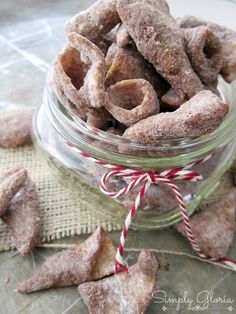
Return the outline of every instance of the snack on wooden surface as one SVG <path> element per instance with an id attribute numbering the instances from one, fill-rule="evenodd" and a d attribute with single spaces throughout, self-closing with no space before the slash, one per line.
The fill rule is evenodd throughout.
<path id="1" fill-rule="evenodd" d="M 166 2 L 163 0 L 152 1 L 140 0 L 117 0 L 117 9 L 122 21 L 133 39 L 139 51 L 149 62 L 153 64 L 159 74 L 161 74 L 164 79 L 166 79 L 180 97 L 189 99 L 202 89 L 203 87 L 200 80 L 193 70 L 184 49 L 184 45 L 183 36 L 180 28 L 166 8 Z"/>
<path id="2" fill-rule="evenodd" d="M 31 135 L 31 131 L 32 117 L 34 112 L 33 108 L 32 110 L 26 110 L 22 112 L 11 113 L 0 118 L 0 146 L 2 146 L 8 148 L 13 148 L 29 144 L 32 142 Z"/>
<path id="3" fill-rule="evenodd" d="M 213 131 L 219 126 L 228 112 L 229 106 L 223 102 L 220 98 L 215 95 L 210 91 L 205 90 L 198 93 L 174 112 L 168 112 L 155 115 L 140 121 L 126 130 L 123 137 L 133 141 L 148 144 L 155 144 L 158 140 L 163 139 L 192 138 L 198 137 Z"/>
<path id="4" fill-rule="evenodd" d="M 0 217 L 3 215 L 7 208 L 11 200 L 21 188 L 26 180 L 27 178 L 27 173 L 26 169 L 20 166 L 16 166 L 6 171 L 0 175 Z"/>
<path id="5" fill-rule="evenodd" d="M 85 37 L 91 41 L 97 43 L 121 21 L 120 20 L 116 7 L 116 0 L 100 0 L 86 10 L 81 12 L 77 15 L 73 17 L 70 21 L 67 22 L 65 26 L 67 33 L 75 32 Z"/>
<path id="6" fill-rule="evenodd" d="M 190 223 L 192 230 L 194 236 L 199 246 L 204 253 L 208 256 L 217 259 L 226 256 L 230 246 L 233 240 L 234 234 L 236 227 L 235 217 L 236 207 L 236 189 L 234 188 L 222 200 L 210 205 L 199 213 L 190 218 Z M 183 223 L 177 225 L 177 229 L 182 235 L 186 236 L 185 231 Z"/>
<path id="7" fill-rule="evenodd" d="M 222 67 L 223 61 L 222 46 L 219 38 L 206 26 L 199 26 L 199 27 L 187 29 L 183 29 L 184 36 L 186 41 L 186 51 L 191 63 L 194 70 L 198 75 L 204 85 L 209 85 L 216 80 Z"/>
<path id="8" fill-rule="evenodd" d="M 20 253 L 20 254 L 24 256 L 29 254 L 36 245 L 39 244 L 40 238 L 40 219 L 37 194 L 36 187 L 32 180 L 28 177 L 21 188 L 17 193 L 12 199 L 9 204 L 7 209 L 1 218 L 6 224 L 10 227 L 13 241 L 15 246 Z"/>
<path id="9" fill-rule="evenodd" d="M 83 284 L 78 287 L 78 290 L 84 302 L 87 306 L 90 314 L 95 314 L 134 313 L 144 313 L 151 301 L 153 292 L 157 289 L 157 283 L 158 263 L 154 255 L 147 251 L 141 251 L 137 264 L 130 267 L 128 275 L 123 272 L 116 276 L 112 276 L 95 282 L 88 282 Z"/>
<path id="10" fill-rule="evenodd" d="M 108 93 L 110 102 L 106 104 L 106 108 L 115 119 L 121 123 L 128 126 L 132 125 L 136 123 L 142 119 L 146 118 L 156 113 L 159 113 L 160 108 L 158 99 L 156 94 L 152 86 L 148 81 L 141 79 L 134 79 L 132 80 L 127 80 L 119 82 L 114 85 L 110 86 L 107 91 Z"/>
<path id="11" fill-rule="evenodd" d="M 209 30 L 219 38 L 221 42 L 222 46 L 223 64 L 221 69 L 221 73 L 225 80 L 230 84 L 236 77 L 236 32 L 226 27 L 211 22 L 205 21 L 199 18 L 192 16 L 186 16 L 177 20 L 181 28 L 185 29 L 188 28 L 192 28 L 200 26 L 207 26 Z"/>
<path id="12" fill-rule="evenodd" d="M 28 293 L 53 287 L 58 287 L 76 285 L 87 281 L 100 279 L 113 273 L 114 269 L 115 250 L 111 240 L 102 228 L 100 226 L 86 241 L 70 249 L 57 253 L 46 260 L 38 270 L 27 280 L 20 284 L 18 291 L 22 293 Z"/>

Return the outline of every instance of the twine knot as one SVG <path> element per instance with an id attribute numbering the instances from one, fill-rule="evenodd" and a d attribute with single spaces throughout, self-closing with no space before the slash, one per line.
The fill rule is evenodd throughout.
<path id="1" fill-rule="evenodd" d="M 152 184 L 156 183 L 155 176 L 154 172 L 153 171 L 149 171 L 148 174 L 148 179 L 151 184 Z"/>

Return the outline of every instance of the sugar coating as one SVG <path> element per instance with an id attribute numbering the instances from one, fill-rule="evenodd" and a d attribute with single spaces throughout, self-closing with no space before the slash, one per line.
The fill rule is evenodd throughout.
<path id="1" fill-rule="evenodd" d="M 75 32 L 85 37 L 94 43 L 98 43 L 104 36 L 106 34 L 114 28 L 120 21 L 119 15 L 118 15 L 116 7 L 116 0 L 100 0 L 86 10 L 81 12 L 75 16 L 69 21 L 65 24 L 66 33 Z"/>
<path id="2" fill-rule="evenodd" d="M 20 254 L 24 256 L 29 254 L 32 250 L 40 241 L 40 213 L 39 209 L 38 202 L 37 190 L 35 185 L 29 177 L 28 177 L 22 187 L 12 199 L 9 204 L 7 209 L 4 214 L 1 218 L 10 228 L 14 245 L 20 253 Z"/>
<path id="3" fill-rule="evenodd" d="M 84 79 L 84 84 L 81 88 L 80 91 L 84 98 L 88 100 L 89 105 L 87 106 L 94 108 L 99 108 L 103 107 L 106 100 L 106 96 L 104 82 L 107 70 L 104 56 L 101 50 L 95 45 L 84 37 L 79 35 L 75 33 L 68 34 L 68 38 L 70 45 L 76 49 L 80 54 L 81 61 L 88 66 L 88 70 Z"/>
<path id="4" fill-rule="evenodd" d="M 54 65 L 53 74 L 55 89 L 58 96 L 66 106 L 75 107 L 81 110 L 81 116 L 85 110 L 84 110 L 89 104 L 87 98 L 88 97 L 84 98 L 83 94 L 81 93 L 81 89 L 84 83 L 84 79 L 87 73 L 88 69 L 88 65 L 84 63 L 81 59 L 80 52 L 76 49 L 68 44 L 67 44 L 65 48 L 59 53 L 57 57 Z"/>
<path id="5" fill-rule="evenodd" d="M 4 172 L 0 175 L 0 217 L 3 215 L 9 205 L 9 204 L 12 199 L 21 188 L 26 180 L 27 178 L 27 171 L 24 167 L 20 166 L 16 166 Z"/>
<path id="6" fill-rule="evenodd" d="M 97 78 L 103 79 L 100 85 L 88 79 L 87 78 L 88 84 L 86 85 L 85 79 L 87 75 L 90 77 L 94 74 L 93 69 L 90 68 L 91 73 L 88 74 L 89 70 L 89 65 L 82 61 L 80 52 L 75 48 L 69 45 L 68 44 L 57 57 L 53 72 L 55 92 L 60 101 L 66 106 L 74 110 L 79 117 L 90 125 L 99 128 L 103 128 L 111 117 L 105 109 L 106 108 L 97 108 L 98 104 L 96 96 L 98 97 L 100 102 L 100 106 L 103 106 L 99 90 L 97 94 L 92 98 L 95 108 L 93 108 L 90 101 L 89 94 L 94 93 L 90 89 L 94 90 L 96 88 L 102 88 L 101 94 L 104 94 L 104 79 L 99 76 Z M 103 64 L 104 68 L 105 64 Z"/>
<path id="7" fill-rule="evenodd" d="M 106 77 L 106 86 L 114 84 L 120 81 L 131 79 L 144 79 L 150 82 L 154 88 L 159 98 L 164 93 L 166 89 L 166 85 L 164 81 L 156 72 L 152 65 L 149 64 L 143 57 L 133 46 L 129 46 L 124 48 L 119 47 L 115 42 L 109 48 L 106 57 L 106 62 L 108 69 Z"/>
<path id="8" fill-rule="evenodd" d="M 132 39 L 129 33 L 124 24 L 121 24 L 117 31 L 116 36 L 116 42 L 119 47 L 123 48 L 127 46 L 132 40 Z"/>
<path id="9" fill-rule="evenodd" d="M 199 91 L 203 89 L 203 87 L 200 80 L 193 70 L 185 52 L 183 36 L 180 28 L 170 14 L 166 7 L 166 2 L 162 0 L 153 1 L 149 0 L 117 0 L 117 9 L 122 21 L 133 39 L 139 51 L 149 62 L 153 64 L 159 74 L 170 83 L 180 97 L 185 97 L 188 99 L 195 95 Z"/>
<path id="10" fill-rule="evenodd" d="M 208 84 L 208 85 L 215 81 L 216 81 L 223 64 L 223 60 L 222 47 L 221 43 L 218 37 L 206 26 L 199 26 L 199 27 L 187 29 L 183 29 L 183 33 L 185 37 L 186 43 L 186 51 L 191 63 L 194 70 L 198 75 L 204 85 Z"/>
<path id="11" fill-rule="evenodd" d="M 226 104 L 218 97 L 208 90 L 205 90 L 198 93 L 179 108 L 176 111 L 172 112 L 161 113 L 142 120 L 134 125 L 127 129 L 123 135 L 123 137 L 136 142 L 155 145 L 158 140 L 163 139 L 190 138 L 199 137 L 215 130 L 221 123 L 228 112 L 229 106 Z"/>
<path id="12" fill-rule="evenodd" d="M 68 107 L 91 126 L 106 130 L 118 123 L 130 128 L 122 135 L 132 140 L 155 145 L 160 138 L 168 139 L 184 137 L 193 138 L 206 134 L 215 130 L 223 120 L 228 110 L 225 104 L 220 108 L 218 116 L 210 106 L 210 112 L 200 113 L 204 106 L 199 107 L 199 112 L 191 109 L 191 113 L 177 110 L 177 113 L 169 112 L 183 107 L 189 109 L 185 104 L 201 91 L 207 90 L 220 97 L 217 87 L 219 73 L 223 74 L 227 81 L 231 81 L 236 73 L 235 51 L 236 33 L 221 26 L 192 17 L 186 17 L 179 19 L 175 19 L 171 16 L 169 6 L 165 0 L 100 0 L 86 10 L 80 13 L 70 20 L 66 25 L 69 43 L 56 60 L 54 71 L 54 80 L 56 93 L 61 102 Z M 135 80 L 140 79 L 148 81 L 154 89 L 158 100 L 158 108 L 165 113 L 157 116 L 153 104 L 154 97 L 144 96 L 143 88 L 138 93 L 136 88 L 127 85 L 124 91 L 120 88 L 110 87 L 126 80 Z M 147 119 L 151 114 L 156 116 L 147 121 L 147 125 L 141 121 Z M 139 130 L 140 126 L 147 128 L 147 132 Z M 156 120 L 159 126 L 154 126 Z M 168 122 L 173 118 L 175 122 Z M 212 102 L 217 103 L 216 98 Z M 200 119 L 194 117 L 200 115 Z"/>
<path id="13" fill-rule="evenodd" d="M 132 80 L 125 80 L 117 83 L 109 87 L 108 92 L 110 102 L 106 104 L 106 108 L 110 113 L 113 117 L 121 123 L 128 126 L 132 125 L 136 123 L 142 119 L 146 118 L 160 111 L 159 101 L 158 100 L 155 91 L 152 86 L 148 81 L 141 79 L 134 79 Z"/>
<path id="14" fill-rule="evenodd" d="M 70 44 L 66 46 L 63 50 L 57 57 L 54 68 L 54 80 L 55 90 L 58 97 L 66 106 L 77 109 L 76 111 L 80 118 L 87 122 L 94 127 L 103 128 L 107 121 L 111 118 L 103 107 L 106 101 L 108 100 L 104 84 L 106 72 L 106 65 L 104 55 L 100 49 L 85 38 L 75 33 L 68 34 Z"/>
<path id="15" fill-rule="evenodd" d="M 187 99 L 183 98 L 180 97 L 173 88 L 170 88 L 167 92 L 167 93 L 162 96 L 161 99 L 162 104 L 166 105 L 170 108 L 172 109 L 176 109 L 180 107 L 183 103 L 187 101 Z M 205 86 L 204 84 L 204 89 L 212 91 L 212 93 L 213 93 L 219 97 L 221 97 L 219 90 L 217 89 L 218 83 L 218 79 L 217 79 L 213 81 L 209 81 Z"/>
<path id="16" fill-rule="evenodd" d="M 207 26 L 209 30 L 219 38 L 221 42 L 222 46 L 223 64 L 221 69 L 221 73 L 225 80 L 230 84 L 236 77 L 236 32 L 228 28 L 211 22 L 205 21 L 196 17 L 192 16 L 185 16 L 185 17 L 177 19 L 179 26 L 184 29 L 187 28 L 194 28 L 200 26 Z"/>

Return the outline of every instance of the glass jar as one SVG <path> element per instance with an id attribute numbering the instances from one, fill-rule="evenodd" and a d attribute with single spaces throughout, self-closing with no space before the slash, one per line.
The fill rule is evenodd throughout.
<path id="1" fill-rule="evenodd" d="M 134 169 L 162 171 L 177 167 L 182 167 L 213 154 L 207 162 L 193 168 L 202 175 L 203 179 L 197 182 L 178 181 L 177 184 L 181 190 L 190 215 L 203 199 L 210 195 L 218 183 L 220 178 L 229 167 L 234 158 L 236 129 L 235 125 L 236 117 L 236 82 L 230 85 L 220 80 L 219 89 L 223 98 L 230 106 L 230 111 L 220 127 L 212 133 L 196 139 L 163 140 L 158 142 L 158 146 L 154 147 L 132 143 L 120 137 L 91 127 L 79 118 L 72 110 L 65 107 L 57 98 L 52 87 L 51 74 L 49 74 L 43 97 L 43 103 L 35 115 L 33 125 L 33 137 L 36 148 L 42 153 L 48 164 L 59 181 L 72 191 L 74 195 L 93 204 L 94 211 L 103 216 L 110 219 L 119 224 L 123 223 L 132 203 L 140 189 L 139 185 L 126 196 L 118 199 L 112 199 L 105 196 L 99 189 L 100 180 L 106 169 L 81 156 L 64 142 L 69 141 L 77 148 L 95 158 L 104 162 Z M 135 229 L 158 229 L 171 226 L 181 219 L 181 214 L 174 193 L 166 186 L 160 183 L 150 187 L 142 202 L 132 226 Z M 127 184 L 124 178 L 114 177 L 109 180 L 108 187 L 111 191 L 117 191 Z"/>

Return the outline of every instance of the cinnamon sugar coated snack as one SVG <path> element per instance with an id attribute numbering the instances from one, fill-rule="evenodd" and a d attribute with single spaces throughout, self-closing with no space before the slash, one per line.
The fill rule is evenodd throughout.
<path id="1" fill-rule="evenodd" d="M 209 21 L 209 22 L 193 16 L 186 16 L 177 20 L 181 28 L 185 29 L 198 27 L 199 26 L 206 26 L 214 34 L 218 37 L 222 45 L 223 64 L 221 69 L 221 73 L 225 80 L 229 83 L 236 79 L 236 32 L 228 28 Z"/>
<path id="2" fill-rule="evenodd" d="M 193 234 L 196 238 L 199 246 L 204 253 L 208 256 L 217 259 L 226 256 L 226 255 L 233 240 L 234 234 L 236 227 L 235 217 L 236 209 L 236 190 L 234 187 L 222 200 L 210 205 L 199 213 L 190 218 L 190 223 L 192 230 Z M 177 229 L 182 235 L 186 236 L 184 226 L 182 222 L 181 224 L 177 225 Z"/>
<path id="3" fill-rule="evenodd" d="M 107 52 L 106 58 L 106 62 L 108 69 L 105 82 L 107 87 L 123 80 L 134 79 L 144 79 L 150 82 L 154 88 L 159 98 L 165 90 L 165 85 L 162 78 L 156 73 L 154 67 L 146 61 L 140 53 L 131 46 L 123 48 L 119 47 L 115 42 L 109 48 Z"/>
<path id="4" fill-rule="evenodd" d="M 54 78 L 56 85 L 56 89 L 62 89 L 62 93 L 78 108 L 81 108 L 85 110 L 88 108 L 98 108 L 102 107 L 101 101 L 101 97 L 104 97 L 103 88 L 104 90 L 104 80 L 106 68 L 104 56 L 100 49 L 85 38 L 75 33 L 71 33 L 69 37 L 70 42 L 58 57 L 55 63 L 54 72 Z"/>
<path id="5" fill-rule="evenodd" d="M 186 41 L 186 50 L 194 70 L 198 75 L 202 82 L 203 83 L 209 85 L 213 82 L 216 81 L 223 64 L 222 45 L 219 38 L 211 31 L 205 26 L 199 26 L 199 27 L 188 29 L 183 29 L 183 33 Z"/>
<path id="6" fill-rule="evenodd" d="M 27 178 L 27 173 L 26 169 L 20 166 L 16 166 L 6 171 L 0 175 L 0 217 L 3 215 L 9 205 L 9 204 L 11 200 L 21 188 L 25 182 Z"/>
<path id="7" fill-rule="evenodd" d="M 88 68 L 86 64 L 82 62 L 80 54 L 78 50 L 74 48 L 67 44 L 66 46 L 58 55 L 55 62 L 53 74 L 55 88 L 58 98 L 66 105 L 78 108 L 82 107 L 86 107 L 86 102 L 81 94 L 80 90 L 83 85 L 83 81 L 87 72 Z M 67 101 L 65 104 L 65 100 Z"/>
<path id="8" fill-rule="evenodd" d="M 68 34 L 68 38 L 70 45 L 79 51 L 81 60 L 88 66 L 88 70 L 84 78 L 83 82 L 84 84 L 81 88 L 81 92 L 87 101 L 87 106 L 94 108 L 99 108 L 103 107 L 106 100 L 106 95 L 104 87 L 104 83 L 106 70 L 106 65 L 104 56 L 101 50 L 95 45 L 86 38 L 75 33 Z"/>
<path id="9" fill-rule="evenodd" d="M 160 108 L 158 99 L 156 94 L 152 86 L 148 81 L 141 79 L 135 79 L 131 80 L 127 80 L 119 82 L 109 87 L 108 92 L 110 102 L 106 103 L 106 108 L 115 119 L 121 123 L 128 126 L 132 125 L 143 119 L 148 117 L 154 114 L 159 112 Z"/>
<path id="10" fill-rule="evenodd" d="M 132 313 L 144 313 L 151 301 L 153 292 L 157 290 L 158 274 L 158 263 L 154 255 L 148 251 L 142 251 L 139 256 L 137 264 L 130 267 L 128 275 L 123 272 L 116 276 L 109 277 L 101 280 L 85 283 L 79 286 L 78 290 L 84 302 L 88 308 L 90 314 L 95 314 Z"/>
<path id="11" fill-rule="evenodd" d="M 181 30 L 171 15 L 166 7 L 166 3 L 164 0 L 152 1 L 141 0 L 137 1 L 119 0 L 117 2 L 118 13 L 120 14 L 121 19 L 134 41 L 139 51 L 148 61 L 154 65 L 158 73 L 160 73 L 172 86 L 180 96 L 190 98 L 203 88 L 200 80 L 195 73 L 192 68 L 188 58 L 185 52 L 183 38 Z"/>
<path id="12" fill-rule="evenodd" d="M 108 97 L 104 90 L 104 86 L 106 66 L 104 56 L 101 50 L 85 38 L 75 33 L 69 35 L 70 45 L 68 44 L 58 56 L 55 63 L 54 70 L 54 84 L 56 93 L 59 99 L 68 107 L 74 108 L 77 114 L 81 119 L 98 128 L 102 128 L 110 118 L 110 116 L 103 107 Z"/>
<path id="13" fill-rule="evenodd" d="M 116 9 L 116 0 L 100 0 L 92 6 L 86 10 L 80 13 L 67 22 L 65 26 L 67 33 L 74 32 L 78 33 L 87 38 L 92 42 L 96 43 L 103 38 L 103 36 L 113 29 L 114 26 L 120 22 L 120 19 Z"/>
<path id="14" fill-rule="evenodd" d="M 36 186 L 32 181 L 29 176 L 24 183 L 21 188 L 17 193 L 11 200 L 5 212 L 0 218 L 10 227 L 12 236 L 13 242 L 15 246 L 22 256 L 28 255 L 32 250 L 40 241 L 40 219 L 38 201 Z"/>
<path id="15" fill-rule="evenodd" d="M 18 292 L 25 293 L 29 293 L 53 287 L 58 287 L 76 285 L 87 281 L 100 279 L 113 273 L 114 269 L 115 250 L 111 240 L 102 228 L 100 226 L 86 241 L 72 248 L 56 254 L 47 259 L 37 271 L 28 279 L 20 284 L 18 288 Z"/>
<path id="16" fill-rule="evenodd" d="M 165 0 L 100 0 L 89 8 L 72 18 L 66 25 L 66 29 L 69 42 L 65 48 L 57 57 L 54 68 L 54 81 L 55 91 L 60 101 L 91 126 L 106 131 L 121 122 L 127 129 L 123 137 L 135 142 L 156 144 L 159 139 L 163 138 L 168 139 L 185 137 L 194 138 L 202 136 L 215 130 L 221 124 L 229 109 L 220 99 L 220 94 L 217 87 L 220 72 L 229 83 L 236 77 L 235 59 L 235 53 L 236 32 L 210 22 L 206 22 L 194 17 L 175 18 L 171 15 L 169 7 Z M 142 86 L 142 93 L 137 92 L 139 86 L 126 80 L 136 80 L 146 88 L 147 93 Z M 204 109 L 203 101 L 210 111 Z"/>
<path id="17" fill-rule="evenodd" d="M 215 95 L 210 91 L 202 91 L 198 93 L 188 101 L 183 104 L 180 108 L 173 112 L 168 112 L 155 115 L 140 121 L 126 130 L 122 136 L 133 141 L 148 144 L 154 144 L 161 139 L 172 139 L 181 138 L 198 137 L 213 131 L 219 126 L 228 112 L 229 108 L 227 104 L 220 100 L 220 98 Z"/>
<path id="18" fill-rule="evenodd" d="M 1 117 L 0 120 L 0 146 L 2 146 L 8 148 L 14 148 L 20 146 L 26 145 L 31 143 L 32 139 L 31 138 L 31 130 L 32 118 L 34 111 L 35 110 L 25 110 L 27 111 L 14 113 Z"/>

